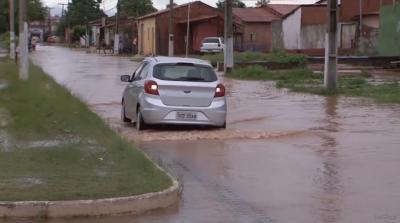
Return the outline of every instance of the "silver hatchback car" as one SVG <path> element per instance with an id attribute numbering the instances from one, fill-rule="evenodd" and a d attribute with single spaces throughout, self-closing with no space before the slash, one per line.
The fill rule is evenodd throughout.
<path id="1" fill-rule="evenodd" d="M 208 62 L 197 59 L 170 57 L 148 57 L 140 64 L 132 75 L 121 75 L 121 81 L 129 83 L 125 89 L 122 97 L 121 116 L 122 121 L 127 122 L 135 122 L 137 130 L 142 130 L 148 127 L 149 124 L 171 124 L 194 125 L 206 125 L 226 128 L 226 122 L 227 108 L 225 94 L 225 88 L 219 80 L 211 65 Z"/>

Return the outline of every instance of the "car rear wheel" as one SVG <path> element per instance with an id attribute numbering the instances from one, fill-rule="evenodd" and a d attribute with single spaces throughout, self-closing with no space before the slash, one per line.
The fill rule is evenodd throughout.
<path id="1" fill-rule="evenodd" d="M 131 119 L 127 118 L 126 115 L 125 110 L 125 106 L 124 102 L 122 102 L 121 109 L 121 121 L 122 121 L 126 123 L 130 123 L 131 121 Z"/>
<path id="2" fill-rule="evenodd" d="M 140 110 L 138 108 L 136 122 L 136 127 L 137 131 L 145 130 L 147 127 L 146 123 L 144 122 L 143 117 Z"/>
<path id="3" fill-rule="evenodd" d="M 226 122 L 224 122 L 224 124 L 219 128 L 226 129 L 226 125 L 227 127 Z"/>

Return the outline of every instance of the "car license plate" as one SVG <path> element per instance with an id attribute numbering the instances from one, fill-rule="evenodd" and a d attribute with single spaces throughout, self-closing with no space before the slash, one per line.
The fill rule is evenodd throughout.
<path id="1" fill-rule="evenodd" d="M 195 112 L 177 112 L 176 115 L 176 119 L 179 120 L 197 120 L 197 113 Z"/>

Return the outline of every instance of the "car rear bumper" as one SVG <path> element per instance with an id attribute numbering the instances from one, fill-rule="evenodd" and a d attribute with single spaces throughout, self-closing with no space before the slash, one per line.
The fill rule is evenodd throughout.
<path id="1" fill-rule="evenodd" d="M 221 49 L 200 49 L 200 52 L 204 53 L 217 52 L 215 53 L 219 52 L 223 52 L 223 51 L 222 47 Z"/>
<path id="2" fill-rule="evenodd" d="M 226 101 L 225 98 L 214 98 L 213 102 L 207 107 L 197 107 L 175 106 L 168 106 L 163 104 L 159 96 L 145 95 L 142 99 L 140 108 L 144 121 L 149 124 L 173 124 L 196 125 L 201 125 L 222 126 L 225 124 L 227 111 Z M 178 120 L 176 116 L 177 116 L 177 112 L 193 112 L 197 114 L 197 120 Z"/>

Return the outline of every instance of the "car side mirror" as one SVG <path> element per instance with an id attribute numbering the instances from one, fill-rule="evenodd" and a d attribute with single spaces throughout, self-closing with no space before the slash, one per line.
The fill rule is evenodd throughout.
<path id="1" fill-rule="evenodd" d="M 131 82 L 131 80 L 130 75 L 121 75 L 120 78 L 121 81 L 124 82 Z"/>

